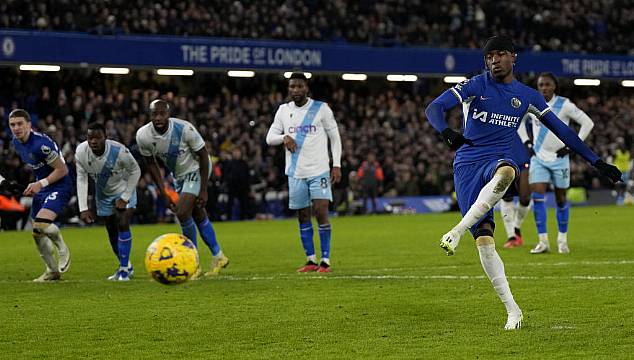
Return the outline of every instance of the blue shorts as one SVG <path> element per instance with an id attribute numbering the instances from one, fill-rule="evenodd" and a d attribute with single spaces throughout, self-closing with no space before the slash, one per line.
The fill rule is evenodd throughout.
<path id="1" fill-rule="evenodd" d="M 58 216 L 62 214 L 70 199 L 72 194 L 72 192 L 64 187 L 52 187 L 49 189 L 45 188 L 33 196 L 31 211 L 31 218 L 35 219 L 38 213 L 42 209 L 46 209 L 51 211 L 58 215 Z"/>
<path id="2" fill-rule="evenodd" d="M 558 158 L 554 161 L 550 162 L 543 161 L 536 156 L 532 156 L 531 161 L 529 175 L 529 184 L 540 183 L 552 183 L 555 188 L 566 189 L 570 187 L 570 165 L 568 156 L 562 158 Z"/>
<path id="3" fill-rule="evenodd" d="M 320 199 L 326 199 L 332 202 L 332 194 L 330 178 L 330 170 L 320 175 L 313 177 L 301 179 L 290 177 L 288 178 L 289 188 L 289 209 L 303 209 L 311 206 L 311 200 Z"/>
<path id="4" fill-rule="evenodd" d="M 115 201 L 121 197 L 121 193 L 116 195 L 106 196 L 104 197 L 97 195 L 96 198 L 97 216 L 103 217 L 107 217 L 113 215 L 116 210 Z M 137 200 L 136 189 L 130 198 L 126 207 L 128 209 L 132 209 L 136 208 Z"/>
<path id="5" fill-rule="evenodd" d="M 475 202 L 482 189 L 487 183 L 491 181 L 498 167 L 502 165 L 510 165 L 514 167 L 517 175 L 520 171 L 513 159 L 507 158 L 473 163 L 466 163 L 454 165 L 454 180 L 457 199 L 461 213 L 464 217 L 466 213 Z M 483 222 L 490 222 L 493 228 L 495 227 L 493 209 L 490 209 L 470 230 L 472 234 L 477 230 L 479 224 Z"/>

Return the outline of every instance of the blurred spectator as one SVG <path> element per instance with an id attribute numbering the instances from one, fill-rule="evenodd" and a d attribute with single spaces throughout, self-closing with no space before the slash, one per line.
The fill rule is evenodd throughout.
<path id="1" fill-rule="evenodd" d="M 361 188 L 363 201 L 363 208 L 367 210 L 367 200 L 370 199 L 372 208 L 371 213 L 377 213 L 376 199 L 380 188 L 384 179 L 383 169 L 381 167 L 379 163 L 376 159 L 376 155 L 372 152 L 369 152 L 366 161 L 363 161 L 357 172 L 357 176 L 361 184 Z"/>
<path id="2" fill-rule="evenodd" d="M 238 147 L 234 147 L 231 152 L 231 159 L 227 161 L 223 168 L 223 177 L 228 192 L 226 217 L 228 221 L 233 219 L 235 200 L 237 200 L 239 204 L 238 219 L 243 220 L 251 217 L 250 212 L 251 207 L 249 204 L 250 182 L 250 171 L 248 163 L 243 159 L 242 150 Z"/>

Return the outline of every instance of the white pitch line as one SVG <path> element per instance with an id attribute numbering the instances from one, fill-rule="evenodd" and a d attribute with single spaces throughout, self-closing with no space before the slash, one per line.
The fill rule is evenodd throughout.
<path id="1" fill-rule="evenodd" d="M 481 280 L 486 279 L 486 275 L 394 275 L 390 274 L 374 275 L 343 275 L 291 274 L 281 273 L 272 275 L 256 275 L 248 276 L 222 275 L 214 279 L 202 279 L 195 282 L 232 281 L 270 281 L 305 280 L 309 281 L 314 280 L 379 280 Z M 591 275 L 551 276 L 506 276 L 509 280 L 586 280 L 590 281 L 603 280 L 633 280 L 634 276 L 613 276 Z M 117 287 L 116 282 L 106 280 L 94 279 L 72 279 L 68 280 L 62 280 L 57 283 L 49 283 L 48 285 L 61 285 L 68 283 L 110 283 Z M 32 283 L 36 286 L 47 286 L 47 285 L 37 284 L 29 280 L 0 280 L 0 284 Z M 132 282 L 143 281 L 152 281 L 148 278 L 138 278 Z"/>

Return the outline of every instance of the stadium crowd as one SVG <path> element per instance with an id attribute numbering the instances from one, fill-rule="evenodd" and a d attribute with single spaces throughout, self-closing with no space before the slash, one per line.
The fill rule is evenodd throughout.
<path id="1" fill-rule="evenodd" d="M 300 40 L 360 43 L 376 46 L 423 46 L 480 48 L 479 39 L 485 39 L 495 33 L 505 33 L 515 39 L 520 48 L 538 51 L 544 50 L 582 52 L 634 53 L 634 38 L 630 36 L 634 13 L 630 0 L 574 0 L 563 2 L 544 0 L 517 1 L 465 0 L 438 2 L 418 0 L 336 1 L 314 0 L 295 1 L 273 0 L 256 1 L 224 0 L 208 1 L 142 0 L 62 0 L 32 1 L 8 0 L 0 3 L 0 28 L 22 28 L 39 30 L 74 31 L 106 35 L 127 34 L 153 34 L 242 38 Z"/>
<path id="2" fill-rule="evenodd" d="M 135 131 L 148 121 L 147 106 L 152 99 L 161 97 L 173 104 L 172 115 L 195 123 L 206 142 L 214 161 L 214 180 L 210 182 L 208 208 L 216 219 L 247 218 L 273 212 L 271 200 L 284 200 L 287 193 L 283 147 L 268 147 L 264 140 L 277 106 L 286 99 L 286 83 L 283 78 L 271 75 L 249 80 L 229 80 L 218 74 L 202 74 L 195 83 L 181 80 L 156 81 L 150 72 L 136 72 L 131 76 L 119 78 L 102 75 L 90 70 L 74 71 L 36 75 L 6 68 L 0 72 L 6 86 L 0 90 L 0 117 L 3 121 L 0 136 L 0 174 L 28 184 L 30 175 L 10 146 L 11 134 L 5 119 L 12 108 L 21 107 L 30 111 L 37 128 L 47 133 L 59 144 L 68 163 L 72 164 L 75 147 L 84 139 L 88 123 L 96 121 L 105 123 L 109 137 L 127 145 L 140 160 L 135 143 Z M 371 81 L 361 86 L 340 81 L 333 77 L 322 77 L 311 82 L 311 89 L 316 98 L 327 101 L 333 109 L 340 128 L 343 143 L 342 182 L 335 190 L 335 207 L 344 212 L 355 212 L 351 202 L 363 198 L 368 186 L 374 186 L 378 196 L 452 194 L 453 184 L 450 163 L 452 155 L 425 119 L 423 110 L 432 97 L 447 87 L 437 80 L 423 80 L 413 85 L 386 85 L 381 81 L 375 84 Z M 615 94 L 581 91 L 568 95 L 594 120 L 596 125 L 587 141 L 602 157 L 613 155 L 618 146 L 628 150 L 633 146 L 634 95 L 621 92 Z M 165 206 L 157 200 L 156 189 L 146 174 L 139 183 L 139 222 L 165 221 Z M 573 156 L 571 168 L 572 187 L 599 188 L 603 185 L 594 170 L 579 158 Z M 227 199 L 237 199 L 249 205 L 227 210 Z M 455 109 L 450 118 L 453 128 L 459 128 L 461 113 Z M 373 164 L 375 170 L 359 172 L 361 165 Z M 74 204 L 69 211 L 70 218 L 76 210 Z"/>

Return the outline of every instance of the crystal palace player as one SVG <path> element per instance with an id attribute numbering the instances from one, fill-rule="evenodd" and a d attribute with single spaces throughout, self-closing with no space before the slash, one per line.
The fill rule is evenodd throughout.
<path id="1" fill-rule="evenodd" d="M 288 89 L 292 101 L 281 105 L 277 111 L 265 141 L 270 145 L 284 144 L 286 151 L 286 167 L 285 172 L 288 177 L 289 187 L 289 208 L 298 210 L 300 236 L 308 262 L 297 272 L 330 272 L 330 252 L 331 230 L 328 215 L 328 207 L 332 197 L 331 185 L 341 180 L 341 141 L 337 125 L 332 111 L 327 104 L 307 97 L 308 91 L 307 79 L 303 73 L 293 73 L 289 80 Z M 312 207 L 317 218 L 321 249 L 321 260 L 318 267 L 313 240 Z M 332 153 L 333 165 L 331 174 L 328 150 L 328 140 L 330 140 L 330 148 Z"/>
<path id="2" fill-rule="evenodd" d="M 118 142 L 106 139 L 104 126 L 99 123 L 93 123 L 88 126 L 87 135 L 87 141 L 80 143 L 77 147 L 75 156 L 77 168 L 77 189 L 80 218 L 87 223 L 94 222 L 94 216 L 88 206 L 88 175 L 95 181 L 97 216 L 104 218 L 108 235 L 112 249 L 119 260 L 119 269 L 107 279 L 118 281 L 128 281 L 133 273 L 133 269 L 129 260 L 132 240 L 130 229 L 130 221 L 136 206 L 136 187 L 141 174 L 138 164 L 128 149 Z"/>
<path id="3" fill-rule="evenodd" d="M 37 181 L 29 184 L 24 191 L 24 196 L 33 196 L 31 212 L 31 218 L 33 222 L 33 236 L 40 254 L 46 265 L 46 271 L 34 281 L 45 282 L 59 280 L 62 273 L 67 271 L 70 265 L 70 252 L 63 239 L 58 226 L 54 223 L 59 214 L 62 213 L 72 194 L 72 181 L 68 175 L 68 169 L 56 143 L 46 135 L 31 130 L 31 118 L 26 110 L 16 109 L 9 114 L 9 125 L 14 137 L 12 141 L 18 154 L 27 165 L 33 168 Z M 54 256 L 53 243 L 58 250 L 59 262 Z"/>
<path id="4" fill-rule="evenodd" d="M 569 216 L 569 205 L 567 201 L 566 194 L 570 184 L 570 172 L 569 149 L 533 116 L 531 120 L 534 137 L 533 149 L 535 154 L 531 159 L 529 183 L 531 187 L 534 206 L 533 212 L 540 242 L 530 252 L 534 254 L 549 252 L 549 243 L 546 224 L 547 214 L 545 204 L 545 196 L 549 183 L 553 183 L 557 205 L 556 216 L 559 230 L 557 239 L 558 253 L 569 253 L 567 235 Z M 578 136 L 581 140 L 585 140 L 594 126 L 594 122 L 587 115 L 568 99 L 555 94 L 557 87 L 557 78 L 551 73 L 543 73 L 538 77 L 537 86 L 539 91 L 547 102 L 552 112 L 556 114 L 567 126 L 571 120 L 580 125 Z M 530 141 L 527 132 L 523 128 L 518 132 L 524 142 Z"/>
<path id="5" fill-rule="evenodd" d="M 162 100 L 154 100 L 149 107 L 151 122 L 138 129 L 136 136 L 137 145 L 148 166 L 148 170 L 165 201 L 176 214 L 181 226 L 183 234 L 197 245 L 196 232 L 197 227 L 204 241 L 211 250 L 213 256 L 211 270 L 204 275 L 215 276 L 229 263 L 229 259 L 224 255 L 216 239 L 215 232 L 205 209 L 205 204 L 207 200 L 207 181 L 211 173 L 211 162 L 202 137 L 191 123 L 177 118 L 171 118 L 169 104 Z M 155 158 L 158 158 L 165 164 L 176 180 L 179 199 L 177 204 L 173 204 L 166 195 L 163 188 L 163 181 Z M 198 271 L 194 277 L 200 276 Z"/>
<path id="6" fill-rule="evenodd" d="M 570 128 L 558 119 L 538 92 L 514 79 L 513 67 L 517 58 L 512 41 L 508 37 L 496 36 L 488 39 L 483 52 L 488 71 L 463 82 L 446 91 L 432 102 L 426 110 L 426 114 L 435 129 L 441 133 L 445 142 L 453 149 L 457 150 L 454 162 L 454 179 L 457 198 L 463 217 L 459 224 L 442 237 L 440 245 L 449 255 L 453 255 L 462 235 L 470 229 L 476 241 L 482 266 L 506 308 L 508 316 L 505 329 L 517 329 L 521 327 L 523 316 L 511 293 L 505 274 L 503 262 L 496 251 L 493 235 L 494 225 L 492 209 L 505 193 L 518 174 L 518 168 L 513 158 L 512 143 L 516 135 L 517 128 L 526 113 L 532 113 L 548 128 L 566 144 L 614 182 L 619 181 L 621 174 L 615 167 L 604 162 L 585 145 Z M 465 105 L 464 135 L 448 128 L 444 112 L 461 103 Z"/>

